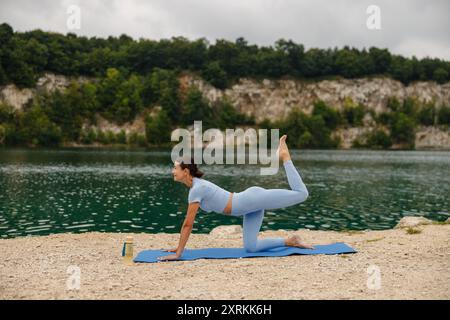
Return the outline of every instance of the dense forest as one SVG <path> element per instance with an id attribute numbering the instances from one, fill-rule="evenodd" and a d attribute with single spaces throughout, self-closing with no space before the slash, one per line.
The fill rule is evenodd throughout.
<path id="1" fill-rule="evenodd" d="M 293 142 L 296 146 L 316 148 L 338 147 L 339 142 L 330 138 L 331 132 L 340 126 L 358 125 L 367 111 L 363 105 L 355 105 L 349 102 L 344 111 L 337 112 L 319 100 L 314 106 L 314 112 L 309 116 L 295 109 L 283 123 L 266 121 L 257 125 L 253 118 L 237 113 L 232 105 L 225 99 L 213 105 L 204 99 L 200 91 L 194 86 L 181 93 L 178 76 L 185 71 L 197 74 L 214 86 L 221 89 L 227 88 L 241 77 L 278 79 L 285 77 L 307 80 L 366 77 L 382 75 L 394 78 L 405 84 L 418 80 L 442 83 L 450 81 L 450 62 L 433 58 L 407 58 L 392 54 L 388 50 L 372 47 L 367 50 L 347 47 L 328 49 L 313 48 L 306 50 L 303 45 L 282 38 L 270 47 L 251 45 L 242 37 L 233 42 L 219 38 L 214 45 L 203 38 L 193 41 L 180 37 L 156 41 L 145 39 L 134 40 L 128 36 L 102 38 L 78 36 L 70 32 L 66 35 L 39 30 L 16 32 L 5 22 L 0 27 L 0 86 L 13 83 L 21 88 L 34 87 L 38 78 L 46 72 L 69 76 L 86 76 L 96 80 L 84 83 L 72 82 L 64 92 L 39 93 L 19 112 L 7 105 L 0 103 L 0 145 L 58 145 L 63 142 L 73 141 L 88 144 L 93 142 L 147 145 L 161 145 L 170 140 L 171 128 L 192 124 L 194 119 L 202 119 L 205 127 L 230 128 L 243 124 L 269 128 L 276 126 L 292 133 L 299 139 Z M 412 148 L 414 127 L 419 124 L 433 125 L 450 123 L 449 106 L 420 105 L 417 101 L 409 100 L 401 103 L 392 99 L 389 104 L 389 114 L 373 115 L 378 124 L 389 127 L 389 131 L 377 130 L 363 141 L 356 142 L 354 147 L 388 147 L 395 143 L 403 143 Z M 119 124 L 133 120 L 137 115 L 155 104 L 163 108 L 157 115 L 146 117 L 146 136 L 117 134 L 111 132 L 83 131 L 82 126 L 87 120 L 95 125 L 95 113 Z"/>
<path id="2" fill-rule="evenodd" d="M 102 38 L 78 36 L 72 33 L 65 35 L 37 30 L 26 32 L 14 32 L 10 25 L 4 23 L 0 25 L 0 85 L 12 82 L 21 87 L 32 87 L 43 70 L 68 76 L 81 75 L 98 77 L 103 76 L 108 68 L 115 68 L 125 75 L 133 74 L 146 75 L 156 68 L 172 70 L 188 70 L 201 73 L 204 79 L 209 81 L 218 88 L 223 88 L 236 78 L 245 77 L 262 77 L 279 78 L 285 76 L 300 78 L 308 78 L 330 76 L 341 76 L 347 78 L 361 77 L 380 74 L 388 75 L 406 84 L 416 80 L 433 80 L 441 83 L 450 81 L 450 62 L 432 58 L 416 59 L 391 54 L 388 50 L 374 47 L 360 50 L 350 47 L 327 49 L 312 48 L 306 51 L 303 46 L 290 40 L 280 39 L 272 46 L 267 47 L 248 44 L 245 39 L 239 38 L 234 42 L 221 39 L 210 45 L 205 38 L 192 41 L 182 37 L 176 37 L 157 41 L 145 39 L 134 40 L 128 36 Z"/>

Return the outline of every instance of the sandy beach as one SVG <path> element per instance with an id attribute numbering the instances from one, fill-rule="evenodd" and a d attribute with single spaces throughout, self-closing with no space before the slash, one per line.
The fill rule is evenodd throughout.
<path id="1" fill-rule="evenodd" d="M 93 232 L 80 234 L 71 233 L 17 238 L 0 240 L 0 299 L 450 299 L 450 224 L 429 224 L 416 226 L 412 229 L 402 228 L 379 231 L 344 232 L 299 230 L 295 231 L 282 230 L 261 232 L 259 237 L 287 236 L 294 232 L 300 234 L 307 243 L 318 244 L 344 242 L 356 249 L 359 253 L 339 255 L 301 255 L 240 259 L 203 259 L 192 261 L 179 261 L 152 263 L 139 263 L 129 266 L 123 264 L 121 254 L 122 244 L 127 235 L 133 235 L 135 244 L 135 256 L 140 250 L 150 249 L 171 248 L 177 245 L 180 234 L 138 234 Z M 223 247 L 242 247 L 242 236 L 237 225 L 233 232 L 229 226 L 226 233 L 215 232 L 208 234 L 191 234 L 187 248 Z"/>

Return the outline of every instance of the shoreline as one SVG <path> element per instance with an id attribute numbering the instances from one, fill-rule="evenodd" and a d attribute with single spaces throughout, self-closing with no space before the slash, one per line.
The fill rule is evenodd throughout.
<path id="1" fill-rule="evenodd" d="M 84 150 L 82 149 L 89 150 L 111 150 L 118 151 L 116 150 L 127 151 L 151 151 L 165 149 L 169 150 L 172 148 L 169 146 L 151 146 L 119 145 L 101 145 L 103 144 L 93 145 L 95 144 L 85 145 L 79 144 L 75 145 L 47 146 L 4 146 L 0 145 L 0 150 L 4 149 L 7 150 L 21 149 L 30 150 Z M 413 149 L 403 148 L 389 148 L 385 149 L 369 148 L 364 148 L 320 148 L 310 149 L 306 148 L 301 150 L 326 150 L 349 151 L 390 151 L 394 152 L 399 151 L 450 151 L 450 148 L 442 147 L 417 147 Z M 291 150 L 296 150 L 295 148 Z"/>
<path id="2" fill-rule="evenodd" d="M 0 261 L 0 299 L 221 299 L 405 299 L 450 299 L 450 223 L 428 223 L 416 218 L 415 223 L 407 223 L 393 229 L 373 231 L 315 231 L 300 229 L 296 231 L 274 230 L 260 232 L 259 238 L 282 236 L 286 237 L 296 232 L 307 242 L 313 244 L 325 244 L 335 242 L 344 242 L 357 250 L 356 254 L 330 255 L 294 255 L 283 257 L 266 257 L 239 259 L 205 259 L 151 263 L 137 263 L 129 267 L 122 262 L 121 251 L 123 242 L 128 235 L 133 236 L 135 245 L 134 256 L 142 250 L 172 248 L 178 244 L 179 234 L 111 233 L 92 232 L 76 234 L 68 233 L 7 239 L 0 239 L 0 248 L 3 257 Z M 212 247 L 242 247 L 242 231 L 240 226 L 221 226 L 206 234 L 191 234 L 186 247 L 190 249 Z M 73 278 L 79 272 L 79 288 L 73 287 Z"/>

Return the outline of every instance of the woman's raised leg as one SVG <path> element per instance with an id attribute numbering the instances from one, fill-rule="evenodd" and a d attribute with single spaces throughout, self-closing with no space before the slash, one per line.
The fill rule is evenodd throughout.
<path id="1" fill-rule="evenodd" d="M 271 210 L 283 208 L 291 206 L 305 201 L 309 195 L 309 193 L 298 172 L 294 166 L 291 159 L 283 163 L 289 184 L 292 190 L 282 189 L 267 189 L 257 186 L 251 187 L 238 194 L 232 209 L 232 215 L 240 215 L 255 211 L 264 209 Z"/>

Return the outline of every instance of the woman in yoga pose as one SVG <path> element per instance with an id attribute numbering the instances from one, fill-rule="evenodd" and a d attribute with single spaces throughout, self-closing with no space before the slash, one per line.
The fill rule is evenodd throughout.
<path id="1" fill-rule="evenodd" d="M 184 163 L 182 159 L 175 161 L 172 172 L 175 181 L 182 182 L 190 188 L 188 200 L 189 204 L 186 217 L 180 232 L 180 239 L 178 248 L 163 250 L 169 252 L 175 252 L 175 254 L 158 258 L 162 260 L 176 260 L 181 256 L 192 229 L 197 212 L 199 207 L 208 212 L 212 211 L 234 216 L 243 216 L 243 236 L 244 248 L 250 252 L 256 252 L 280 246 L 293 246 L 303 248 L 314 249 L 310 245 L 303 243 L 298 235 L 294 235 L 286 239 L 282 238 L 275 238 L 257 239 L 266 208 L 272 210 L 291 206 L 305 201 L 308 196 L 308 191 L 292 161 L 285 141 L 287 136 L 283 135 L 280 139 L 280 143 L 277 151 L 285 169 L 291 190 L 281 189 L 267 189 L 256 186 L 252 186 L 241 192 L 233 193 L 226 190 L 207 180 L 201 178 L 203 174 L 191 160 L 190 164 Z"/>

